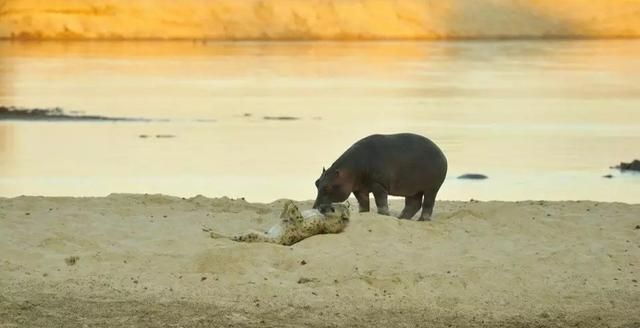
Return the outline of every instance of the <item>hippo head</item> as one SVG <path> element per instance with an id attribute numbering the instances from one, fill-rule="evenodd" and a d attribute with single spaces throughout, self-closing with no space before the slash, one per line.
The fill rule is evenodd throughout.
<path id="1" fill-rule="evenodd" d="M 321 176 L 315 183 L 317 190 L 317 196 L 313 208 L 316 209 L 321 205 L 325 205 L 345 201 L 353 190 L 353 175 L 347 170 L 330 168 L 328 171 L 323 168 Z"/>

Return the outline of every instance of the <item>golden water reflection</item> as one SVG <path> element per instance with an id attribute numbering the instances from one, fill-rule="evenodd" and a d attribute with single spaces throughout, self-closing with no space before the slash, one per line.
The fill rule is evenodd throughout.
<path id="1" fill-rule="evenodd" d="M 441 193 L 442 199 L 587 199 L 635 202 L 640 198 L 638 176 L 626 176 L 608 180 L 601 178 L 612 164 L 633 158 L 640 138 L 640 42 L 634 41 L 513 42 L 279 43 L 110 43 L 0 43 L 0 91 L 0 105 L 51 107 L 109 116 L 168 118 L 169 122 L 135 123 L 78 123 L 0 122 L 0 197 L 24 194 L 70 195 L 103 195 L 112 192 L 158 192 L 188 196 L 200 193 L 211 196 L 225 195 L 263 201 L 281 198 L 312 199 L 313 183 L 322 166 L 327 166 L 356 139 L 372 133 L 415 132 L 428 136 L 442 146 L 450 161 L 450 177 Z M 486 173 L 491 179 L 480 183 L 458 181 L 455 176 L 469 172 Z M 295 116 L 296 121 L 265 121 L 262 116 Z M 154 138 L 165 133 L 175 138 Z"/>

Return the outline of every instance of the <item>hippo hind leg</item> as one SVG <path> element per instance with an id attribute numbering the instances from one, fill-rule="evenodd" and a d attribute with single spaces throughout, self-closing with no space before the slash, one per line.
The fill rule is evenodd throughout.
<path id="1" fill-rule="evenodd" d="M 428 192 L 424 194 L 424 197 L 422 205 L 422 212 L 418 220 L 421 221 L 430 221 L 434 206 L 436 197 L 437 191 L 435 192 Z"/>
<path id="2" fill-rule="evenodd" d="M 399 217 L 401 219 L 411 219 L 418 211 L 421 208 L 423 195 L 421 192 L 417 194 L 412 196 L 405 197 L 405 206 L 401 213 Z"/>

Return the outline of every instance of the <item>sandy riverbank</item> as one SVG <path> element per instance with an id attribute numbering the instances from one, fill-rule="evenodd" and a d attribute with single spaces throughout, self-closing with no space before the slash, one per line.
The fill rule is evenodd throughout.
<path id="1" fill-rule="evenodd" d="M 434 222 L 411 222 L 370 214 L 354 214 L 349 227 L 341 234 L 316 236 L 289 247 L 267 244 L 246 244 L 211 238 L 202 229 L 203 224 L 225 234 L 253 228 L 266 228 L 276 222 L 283 201 L 259 205 L 240 200 L 116 194 L 102 198 L 19 197 L 0 201 L 0 327 L 39 327 L 44 326 L 87 327 L 196 327 L 200 326 L 269 327 L 374 327 L 451 327 L 537 327 L 578 325 L 584 327 L 639 327 L 640 319 L 640 228 L 640 205 L 587 202 L 438 202 Z M 391 208 L 398 213 L 402 204 L 395 200 Z M 79 258 L 72 266 L 69 258 L 75 256 Z"/>

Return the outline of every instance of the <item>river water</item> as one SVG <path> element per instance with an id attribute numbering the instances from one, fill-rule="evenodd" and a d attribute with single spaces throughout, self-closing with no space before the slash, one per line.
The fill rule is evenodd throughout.
<path id="1" fill-rule="evenodd" d="M 147 122 L 64 122 L 0 121 L 0 196 L 35 195 L 99 196 L 117 192 L 244 197 L 251 201 L 271 201 L 279 198 L 308 199 L 315 197 L 314 179 L 353 142 L 372 133 L 414 132 L 427 136 L 441 146 L 449 161 L 449 175 L 438 198 L 452 200 L 521 200 L 530 199 L 640 202 L 640 174 L 621 174 L 608 166 L 640 157 L 640 42 L 631 40 L 602 41 L 367 42 L 209 42 L 0 42 L 0 105 L 33 108 L 60 107 L 69 112 L 118 117 L 141 117 L 162 120 Z M 456 180 L 463 173 L 481 173 L 490 177 L 485 181 Z M 296 120 L 265 120 L 264 116 L 290 116 Z"/>

